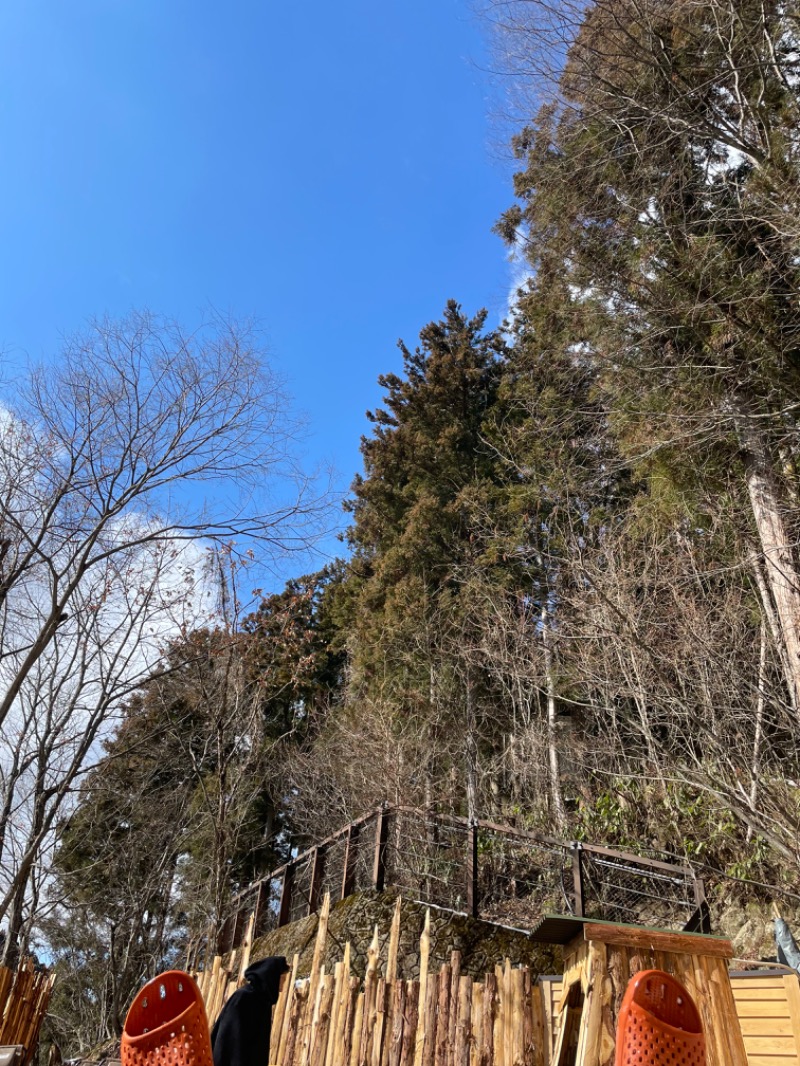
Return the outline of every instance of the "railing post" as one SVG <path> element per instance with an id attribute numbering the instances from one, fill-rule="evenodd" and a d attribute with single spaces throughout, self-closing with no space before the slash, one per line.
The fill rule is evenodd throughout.
<path id="1" fill-rule="evenodd" d="M 468 915 L 474 918 L 478 918 L 479 906 L 478 867 L 478 828 L 476 819 L 472 819 L 467 830 L 466 873 L 466 908 Z"/>
<path id="2" fill-rule="evenodd" d="M 229 915 L 224 921 L 217 936 L 216 954 L 221 956 L 227 954 L 233 946 L 233 939 L 235 919 L 235 915 Z"/>
<path id="3" fill-rule="evenodd" d="M 693 886 L 696 909 L 685 926 L 683 931 L 703 933 L 707 935 L 711 934 L 711 917 L 705 893 L 704 880 L 693 874 Z"/>
<path id="4" fill-rule="evenodd" d="M 237 948 L 240 943 L 245 922 L 245 914 L 243 909 L 239 906 L 234 915 L 230 948 Z"/>
<path id="5" fill-rule="evenodd" d="M 575 917 L 585 917 L 584 885 L 582 858 L 582 847 L 579 841 L 571 843 L 572 857 L 573 879 L 574 913 Z"/>
<path id="6" fill-rule="evenodd" d="M 354 892 L 355 884 L 356 862 L 357 855 L 359 830 L 358 826 L 351 825 L 348 829 L 346 841 L 343 874 L 341 890 L 341 899 L 345 899 Z"/>
<path id="7" fill-rule="evenodd" d="M 291 915 L 291 901 L 294 877 L 294 866 L 290 861 L 284 868 L 279 909 L 278 924 L 279 928 L 289 923 Z"/>
<path id="8" fill-rule="evenodd" d="M 322 885 L 325 856 L 325 847 L 315 847 L 313 853 L 308 912 L 309 915 L 316 913 L 319 908 Z"/>
<path id="9" fill-rule="evenodd" d="M 264 880 L 258 882 L 253 913 L 253 939 L 257 938 L 260 934 L 264 908 Z"/>
<path id="10" fill-rule="evenodd" d="M 382 892 L 385 884 L 386 866 L 386 853 L 388 837 L 388 825 L 389 817 L 387 807 L 384 803 L 379 810 L 377 815 L 374 850 L 372 884 L 374 891 Z"/>

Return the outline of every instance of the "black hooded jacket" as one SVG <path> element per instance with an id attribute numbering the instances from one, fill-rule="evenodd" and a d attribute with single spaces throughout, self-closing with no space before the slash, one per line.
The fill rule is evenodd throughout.
<path id="1" fill-rule="evenodd" d="M 272 1009 L 278 999 L 280 978 L 287 969 L 286 959 L 282 957 L 269 957 L 250 966 L 244 973 L 248 984 L 234 993 L 226 1003 L 212 1030 L 211 1039 L 214 1066 L 268 1066 L 271 1029 Z"/>

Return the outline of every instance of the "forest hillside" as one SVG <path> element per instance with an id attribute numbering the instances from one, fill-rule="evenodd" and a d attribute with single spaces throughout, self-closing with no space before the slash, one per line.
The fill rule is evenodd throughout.
<path id="1" fill-rule="evenodd" d="M 6 901 L 7 944 L 17 951 L 43 941 L 60 974 L 52 1030 L 73 1049 L 118 1033 L 131 993 L 148 973 L 176 958 L 188 930 L 222 927 L 232 895 L 260 874 L 382 801 L 507 823 L 567 840 L 586 840 L 696 865 L 707 879 L 713 910 L 723 899 L 800 904 L 800 432 L 800 3 L 745 0 L 598 0 L 582 4 L 496 1 L 488 11 L 501 66 L 537 103 L 512 141 L 518 167 L 497 232 L 526 273 L 501 327 L 454 298 L 402 348 L 402 371 L 380 376 L 383 399 L 360 446 L 364 467 L 352 483 L 342 558 L 293 579 L 242 618 L 236 589 L 248 576 L 234 553 L 219 552 L 220 624 L 187 631 L 124 701 L 125 715 L 97 767 L 81 779 L 74 808 L 60 818 L 53 876 L 39 885 L 29 863 Z"/>

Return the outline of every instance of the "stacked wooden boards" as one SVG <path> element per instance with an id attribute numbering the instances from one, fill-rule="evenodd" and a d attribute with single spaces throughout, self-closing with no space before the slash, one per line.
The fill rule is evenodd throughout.
<path id="1" fill-rule="evenodd" d="M 25 1049 L 25 1064 L 30 1063 L 38 1043 L 39 1032 L 48 1007 L 54 978 L 45 971 L 36 970 L 31 960 L 27 959 L 22 961 L 16 971 L 0 966 L 0 1045 L 23 1045 Z"/>
<path id="2" fill-rule="evenodd" d="M 800 979 L 793 973 L 752 971 L 732 974 L 731 981 L 735 1005 L 743 1035 L 749 1066 L 800 1066 Z"/>

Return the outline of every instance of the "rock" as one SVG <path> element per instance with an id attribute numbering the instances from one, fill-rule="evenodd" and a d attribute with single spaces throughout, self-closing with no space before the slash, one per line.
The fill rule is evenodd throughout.
<path id="1" fill-rule="evenodd" d="M 535 975 L 561 972 L 560 949 L 534 942 L 525 933 L 431 907 L 431 938 L 430 971 L 435 972 L 448 960 L 453 949 L 462 953 L 462 972 L 479 979 L 507 956 L 515 964 L 529 966 Z M 324 961 L 327 969 L 342 958 L 346 941 L 350 940 L 353 971 L 362 977 L 366 964 L 366 950 L 372 938 L 374 926 L 378 924 L 382 961 L 385 966 L 391 922 L 397 896 L 391 892 L 378 893 L 364 892 L 352 896 L 332 906 Z M 290 961 L 296 952 L 299 956 L 299 974 L 304 977 L 310 970 L 318 919 L 314 915 L 268 933 L 255 942 L 251 955 L 253 961 L 272 955 L 285 955 Z M 401 907 L 401 930 L 398 957 L 399 975 L 406 980 L 419 977 L 419 937 L 422 931 L 426 907 L 420 903 L 403 900 Z"/>

